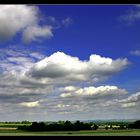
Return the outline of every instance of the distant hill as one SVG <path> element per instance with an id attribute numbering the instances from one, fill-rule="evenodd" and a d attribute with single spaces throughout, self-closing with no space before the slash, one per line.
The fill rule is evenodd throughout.
<path id="1" fill-rule="evenodd" d="M 138 120 L 140 120 L 140 119 L 107 119 L 105 120 L 80 120 L 83 122 L 134 122 Z"/>

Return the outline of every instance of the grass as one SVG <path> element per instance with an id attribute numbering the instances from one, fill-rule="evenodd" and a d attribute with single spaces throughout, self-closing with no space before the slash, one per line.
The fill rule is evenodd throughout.
<path id="1" fill-rule="evenodd" d="M 3 131 L 1 128 L 0 132 L 0 136 L 140 136 L 140 130 L 135 130 L 137 129 L 131 130 L 102 130 L 90 131 L 92 130 L 86 131 L 88 130 L 84 131 L 60 131 L 44 132 L 32 132 L 17 130 L 12 129 L 11 131 L 11 129 L 7 130 L 3 129 Z"/>

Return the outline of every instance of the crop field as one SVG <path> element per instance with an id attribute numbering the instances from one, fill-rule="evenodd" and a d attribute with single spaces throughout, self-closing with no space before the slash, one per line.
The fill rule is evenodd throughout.
<path id="1" fill-rule="evenodd" d="M 10 124 L 0 123 L 0 128 L 17 128 L 19 126 L 27 125 L 28 126 L 32 124 Z"/>
<path id="2" fill-rule="evenodd" d="M 0 132 L 0 136 L 140 136 L 140 130 L 135 130 L 137 129 L 131 130 L 94 130 L 72 131 L 59 131 L 43 132 L 30 132 L 26 131 L 16 130 L 16 128 L 10 129 L 12 128 L 5 128 L 7 129 L 3 128 L 3 130 L 1 127 Z"/>

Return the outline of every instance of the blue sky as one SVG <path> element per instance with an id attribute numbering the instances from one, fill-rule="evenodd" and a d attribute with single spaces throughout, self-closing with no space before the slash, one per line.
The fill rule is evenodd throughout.
<path id="1" fill-rule="evenodd" d="M 1 116 L 5 116 L 1 121 L 14 120 L 62 120 L 68 119 L 72 120 L 83 119 L 120 119 L 139 118 L 140 114 L 138 111 L 140 104 L 140 80 L 139 69 L 140 61 L 139 62 L 140 54 L 139 27 L 140 19 L 140 5 L 29 5 L 10 5 L 1 5 L 0 12 L 0 74 L 2 78 L 0 80 L 0 104 Z M 6 112 L 12 111 L 12 116 L 6 116 Z"/>

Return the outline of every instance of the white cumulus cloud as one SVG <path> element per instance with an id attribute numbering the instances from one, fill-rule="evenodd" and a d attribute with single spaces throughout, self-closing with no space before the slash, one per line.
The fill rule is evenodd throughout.
<path id="1" fill-rule="evenodd" d="M 53 82 L 57 82 L 61 83 L 61 81 L 64 82 L 68 82 L 81 81 L 79 82 L 86 81 L 97 81 L 104 78 L 112 75 L 120 71 L 126 67 L 129 63 L 127 59 L 125 58 L 123 59 L 119 58 L 115 60 L 114 60 L 110 58 L 106 58 L 99 55 L 93 54 L 90 56 L 89 60 L 81 60 L 77 57 L 74 57 L 66 54 L 62 52 L 57 52 L 46 58 L 34 64 L 34 65 L 27 73 L 26 71 L 26 76 L 37 79 L 42 79 Z"/>
<path id="2" fill-rule="evenodd" d="M 111 95 L 112 96 L 116 95 L 118 96 L 122 95 L 127 94 L 127 91 L 124 89 L 120 89 L 116 86 L 101 86 L 97 87 L 89 86 L 91 87 L 78 88 L 74 92 L 64 93 L 63 93 L 59 96 L 64 97 L 72 97 L 72 96 L 76 97 L 74 96 L 89 97 L 87 96 L 92 97 L 102 97 Z"/>
<path id="3" fill-rule="evenodd" d="M 34 6 L 18 5 L 1 5 L 0 8 L 0 39 L 5 39 L 13 36 L 19 31 L 30 25 L 35 25 L 38 20 L 37 16 L 38 10 L 38 8 Z"/>
<path id="4" fill-rule="evenodd" d="M 52 30 L 49 26 L 45 25 L 42 28 L 39 24 L 40 21 L 39 16 L 39 9 L 37 6 L 21 5 L 0 5 L 0 40 L 6 40 L 13 37 L 14 36 L 18 33 L 20 32 L 23 33 L 22 37 L 23 41 L 28 42 L 32 41 L 33 40 L 37 40 L 38 36 L 40 39 L 41 37 L 46 38 L 52 37 Z"/>

